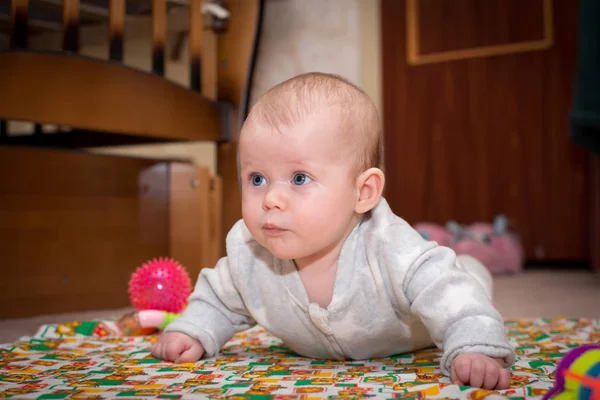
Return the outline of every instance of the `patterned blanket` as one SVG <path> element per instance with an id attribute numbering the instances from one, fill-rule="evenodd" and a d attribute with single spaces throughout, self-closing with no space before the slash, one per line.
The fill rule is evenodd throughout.
<path id="1" fill-rule="evenodd" d="M 71 399 L 90 398 L 160 398 L 164 399 L 211 398 L 303 399 L 324 398 L 458 398 L 479 399 L 487 397 L 540 398 L 553 386 L 555 366 L 567 350 L 578 345 L 600 341 L 600 320 L 556 318 L 552 320 L 544 319 L 507 321 L 506 325 L 511 342 L 517 350 L 518 360 L 512 368 L 513 376 L 510 389 L 496 392 L 452 385 L 447 377 L 440 375 L 438 365 L 440 353 L 434 348 L 384 359 L 376 359 L 357 362 L 334 362 L 302 358 L 287 349 L 280 340 L 258 327 L 236 335 L 224 348 L 219 356 L 196 363 L 177 365 L 159 361 L 151 356 L 148 349 L 157 336 L 119 337 L 113 321 L 75 322 L 68 324 L 42 326 L 35 336 L 23 338 L 14 344 L 0 345 L 0 398 Z"/>

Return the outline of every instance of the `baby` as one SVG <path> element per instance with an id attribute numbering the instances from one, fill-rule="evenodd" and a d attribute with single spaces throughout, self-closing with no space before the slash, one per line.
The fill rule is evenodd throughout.
<path id="1" fill-rule="evenodd" d="M 386 357 L 435 345 L 443 349 L 440 368 L 455 383 L 490 389 L 503 389 L 509 387 L 510 373 L 506 368 L 515 361 L 515 353 L 507 341 L 502 317 L 491 304 L 491 277 L 484 267 L 472 258 L 456 256 L 452 250 L 423 239 L 409 224 L 393 213 L 382 195 L 385 179 L 381 168 L 381 130 L 377 110 L 367 95 L 359 88 L 339 77 L 320 73 L 311 73 L 295 77 L 272 88 L 253 107 L 240 132 L 239 151 L 243 217 L 229 232 L 226 241 L 227 256 L 219 260 L 215 268 L 202 270 L 187 307 L 180 318 L 170 324 L 151 351 L 155 357 L 176 362 L 193 362 L 204 356 L 213 357 L 235 333 L 259 324 L 300 355 L 319 359 L 356 360 Z"/>

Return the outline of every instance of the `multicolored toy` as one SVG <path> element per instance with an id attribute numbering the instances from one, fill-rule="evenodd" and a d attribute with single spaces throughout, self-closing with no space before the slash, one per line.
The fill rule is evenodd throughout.
<path id="1" fill-rule="evenodd" d="M 133 336 L 148 335 L 153 333 L 157 330 L 162 330 L 171 322 L 178 318 L 180 314 L 172 313 L 159 310 L 142 310 L 129 313 L 120 318 L 116 323 L 121 335 L 128 336 Z"/>
<path id="2" fill-rule="evenodd" d="M 578 347 L 571 350 L 563 356 L 556 369 L 555 374 L 555 378 L 556 382 L 554 387 L 544 395 L 543 400 L 554 399 L 558 400 L 565 399 L 591 399 L 595 400 L 600 399 L 600 344 L 591 344 Z"/>
<path id="3" fill-rule="evenodd" d="M 188 298 L 191 293 L 192 287 L 190 278 L 186 270 L 178 263 L 171 259 L 162 257 L 160 258 L 151 260 L 140 267 L 133 273 L 129 282 L 129 292 L 131 304 L 138 310 L 154 310 L 165 311 L 171 313 L 179 313 L 183 311 L 187 305 Z"/>

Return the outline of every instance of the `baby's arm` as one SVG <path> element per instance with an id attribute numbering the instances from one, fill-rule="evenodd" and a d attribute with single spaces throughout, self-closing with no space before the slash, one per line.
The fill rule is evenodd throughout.
<path id="1" fill-rule="evenodd" d="M 186 309 L 179 318 L 169 324 L 165 329 L 158 342 L 153 347 L 153 355 L 159 358 L 174 361 L 187 362 L 199 360 L 203 355 L 211 357 L 218 353 L 222 347 L 235 333 L 252 327 L 255 323 L 250 316 L 232 278 L 229 258 L 225 257 L 220 260 L 214 269 L 205 268 L 201 272 Z"/>
<path id="2" fill-rule="evenodd" d="M 453 250 L 426 241 L 413 229 L 404 222 L 387 227 L 380 249 L 379 256 L 400 306 L 421 320 L 437 347 L 444 350 L 440 365 L 443 373 L 454 378 L 457 383 L 465 383 L 466 375 L 474 377 L 467 382 L 476 387 L 482 375 L 484 385 L 488 365 L 491 374 L 497 373 L 505 382 L 506 372 L 500 371 L 514 362 L 515 354 L 506 337 L 503 319 L 494 307 L 485 291 L 476 279 L 460 269 L 456 265 L 456 256 Z M 485 368 L 482 374 L 480 361 L 484 363 Z M 471 356 L 476 356 L 477 363 L 473 363 Z"/>
<path id="3" fill-rule="evenodd" d="M 410 303 L 411 312 L 420 317 L 437 346 L 445 350 L 441 362 L 442 371 L 447 374 L 454 373 L 459 382 L 468 383 L 472 386 L 478 386 L 496 379 L 496 386 L 500 377 L 505 379 L 506 373 L 500 371 L 514 362 L 514 351 L 507 341 L 502 317 L 493 306 L 482 287 L 474 278 L 455 266 L 455 254 L 450 248 L 435 246 L 426 250 L 413 262 L 404 282 L 404 292 Z M 492 359 L 501 360 L 500 364 Z"/>

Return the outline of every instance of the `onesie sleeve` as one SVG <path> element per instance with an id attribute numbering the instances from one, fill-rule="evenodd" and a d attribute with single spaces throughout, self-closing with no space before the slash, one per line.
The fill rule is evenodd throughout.
<path id="1" fill-rule="evenodd" d="M 392 281 L 393 291 L 409 309 L 411 314 L 419 318 L 427 329 L 436 346 L 444 351 L 440 364 L 443 373 L 450 375 L 452 362 L 457 355 L 468 352 L 478 353 L 497 358 L 504 358 L 506 367 L 513 364 L 515 359 L 515 354 L 507 339 L 503 318 L 495 308 L 483 288 L 476 279 L 456 266 L 456 256 L 453 250 L 422 239 L 416 231 L 407 224 L 390 226 L 387 230 L 385 250 L 388 275 Z"/>
<path id="2" fill-rule="evenodd" d="M 232 278 L 229 257 L 222 257 L 214 268 L 206 268 L 201 271 L 193 292 L 189 299 L 188 306 L 179 318 L 172 322 L 165 328 L 164 332 L 180 331 L 200 341 L 204 348 L 206 357 L 211 357 L 217 354 L 225 343 L 236 333 L 250 328 L 256 324 L 250 316 Z"/>

